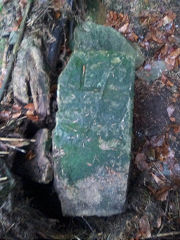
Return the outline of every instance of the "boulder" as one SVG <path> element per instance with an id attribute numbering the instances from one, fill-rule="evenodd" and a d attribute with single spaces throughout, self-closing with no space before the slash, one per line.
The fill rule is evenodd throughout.
<path id="1" fill-rule="evenodd" d="M 100 26 L 94 24 L 87 34 L 83 33 L 85 40 L 82 35 L 76 41 L 73 53 L 66 67 L 59 77 L 57 94 L 58 110 L 56 117 L 56 126 L 53 132 L 53 143 L 54 177 L 55 187 L 62 205 L 62 211 L 64 215 L 77 216 L 108 216 L 122 212 L 126 198 L 129 168 L 131 155 L 132 121 L 134 76 L 135 62 L 132 56 L 125 54 L 123 50 L 126 48 L 126 43 L 121 51 L 114 47 L 118 45 L 119 38 L 110 40 L 104 38 L 104 31 L 102 34 L 92 34 L 92 32 L 98 32 Z M 89 36 L 93 36 L 95 44 L 88 45 Z M 108 31 L 108 28 L 103 27 L 106 36 L 112 37 Z M 77 36 L 77 29 L 74 36 Z"/>

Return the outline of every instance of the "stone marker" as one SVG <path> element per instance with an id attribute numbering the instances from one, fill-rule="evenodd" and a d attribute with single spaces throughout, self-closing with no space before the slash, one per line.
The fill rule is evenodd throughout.
<path id="1" fill-rule="evenodd" d="M 65 69 L 61 74 L 59 78 L 57 95 L 58 107 L 58 111 L 56 117 L 56 126 L 53 133 L 54 171 L 54 175 L 55 187 L 62 205 L 62 211 L 64 215 L 79 216 L 108 216 L 122 212 L 126 196 L 131 149 L 133 97 L 134 71 L 135 65 L 133 58 L 129 52 L 128 57 L 124 54 L 109 48 L 104 50 L 89 48 L 85 51 L 85 41 L 81 41 L 82 45 L 75 44 L 75 49 L 79 46 L 73 53 Z M 92 31 L 100 26 L 94 24 Z M 102 38 L 104 34 L 95 36 L 94 37 Z M 96 43 L 99 41 L 94 39 Z M 126 47 L 124 42 L 124 48 Z"/>
<path id="2" fill-rule="evenodd" d="M 138 47 L 136 45 L 136 50 L 126 39 L 126 38 L 114 29 L 110 27 L 106 27 L 101 25 L 96 24 L 92 22 L 85 22 L 84 24 L 80 25 L 75 29 L 74 36 L 74 49 L 78 50 L 87 51 L 102 50 L 113 51 L 125 54 L 126 56 L 135 60 L 135 64 L 136 68 L 140 66 L 141 66 L 144 61 L 144 57 Z"/>

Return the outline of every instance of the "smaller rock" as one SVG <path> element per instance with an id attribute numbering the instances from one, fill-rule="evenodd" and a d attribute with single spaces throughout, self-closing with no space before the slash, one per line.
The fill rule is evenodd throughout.
<path id="1" fill-rule="evenodd" d="M 164 61 L 154 61 L 154 62 L 147 64 L 142 68 L 138 69 L 136 72 L 137 77 L 141 79 L 149 82 L 153 81 L 157 79 L 161 76 L 163 72 L 167 70 L 166 65 Z"/>
<path id="2" fill-rule="evenodd" d="M 27 173 L 33 181 L 35 181 L 39 183 L 44 183 L 46 184 L 52 181 L 53 176 L 53 172 L 51 164 L 47 156 L 47 155 L 49 152 L 50 144 L 51 146 L 50 141 L 48 129 L 41 129 L 36 133 L 35 137 L 36 141 L 35 146 L 33 146 L 33 149 L 35 149 L 35 157 L 32 159 L 26 160 L 25 165 L 26 170 L 27 168 Z"/>

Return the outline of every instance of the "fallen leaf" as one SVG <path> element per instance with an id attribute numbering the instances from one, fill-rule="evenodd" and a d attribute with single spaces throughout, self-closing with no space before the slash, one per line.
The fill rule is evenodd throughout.
<path id="1" fill-rule="evenodd" d="M 167 79 L 166 84 L 166 85 L 170 87 L 174 86 L 174 85 L 171 81 Z"/>
<path id="2" fill-rule="evenodd" d="M 26 155 L 26 159 L 28 160 L 32 160 L 35 156 L 34 152 L 31 150 L 30 149 Z"/>
<path id="3" fill-rule="evenodd" d="M 141 234 L 142 237 L 145 238 L 150 238 L 151 236 L 151 231 L 149 221 L 147 216 L 145 214 L 144 216 L 140 218 L 139 222 L 139 226 Z"/>
<path id="4" fill-rule="evenodd" d="M 119 32 L 124 33 L 127 31 L 129 24 L 130 23 L 125 23 L 123 26 L 118 29 Z"/>
<path id="5" fill-rule="evenodd" d="M 110 11 L 109 14 L 109 16 L 112 20 L 113 18 L 113 11 Z"/>
<path id="6" fill-rule="evenodd" d="M 180 48 L 175 49 L 172 53 L 171 51 L 170 57 L 174 58 L 178 58 L 176 57 L 180 56 Z"/>
<path id="7" fill-rule="evenodd" d="M 32 116 L 34 116 L 34 110 L 27 110 L 26 115 L 27 117 Z"/>
<path id="8" fill-rule="evenodd" d="M 177 121 L 176 120 L 174 117 L 170 117 L 170 121 L 173 122 Z"/>
<path id="9" fill-rule="evenodd" d="M 167 79 L 167 78 L 162 72 L 161 79 L 162 83 L 165 85 L 166 85 Z"/>
<path id="10" fill-rule="evenodd" d="M 60 18 L 61 16 L 61 15 L 60 11 L 56 11 L 55 14 L 55 18 L 56 20 Z"/>
<path id="11" fill-rule="evenodd" d="M 170 55 L 165 58 L 165 62 L 168 69 L 169 70 L 170 70 L 174 69 L 176 62 L 176 57 L 177 59 L 180 55 L 180 48 L 175 49 L 177 50 L 172 51 Z"/>
<path id="12" fill-rule="evenodd" d="M 147 170 L 149 170 L 149 165 L 146 161 L 146 155 L 143 153 L 138 153 L 135 158 L 135 163 L 138 169 L 142 171 Z"/>
<path id="13" fill-rule="evenodd" d="M 169 146 L 164 142 L 163 141 L 163 145 L 159 147 L 156 147 L 155 150 L 156 154 L 154 155 L 156 155 L 156 159 L 158 159 L 160 161 L 165 161 L 167 159 L 169 152 Z"/>
<path id="14" fill-rule="evenodd" d="M 180 132 L 180 125 L 178 126 L 179 125 L 174 125 L 173 128 L 175 134 L 179 134 Z"/>
<path id="15" fill-rule="evenodd" d="M 160 44 L 161 44 L 166 41 L 164 33 L 160 31 L 156 31 L 151 34 L 151 39 L 156 42 Z"/>
<path id="16" fill-rule="evenodd" d="M 174 21 L 173 20 L 170 16 L 168 16 L 166 15 L 163 19 L 163 24 L 164 26 Z"/>
<path id="17" fill-rule="evenodd" d="M 129 19 L 128 15 L 124 15 L 122 21 L 122 23 L 129 23 Z"/>
<path id="18" fill-rule="evenodd" d="M 24 108 L 28 110 L 35 111 L 35 108 L 33 103 L 30 103 L 24 106 Z"/>
<path id="19" fill-rule="evenodd" d="M 128 34 L 127 37 L 130 41 L 135 42 L 137 42 L 138 38 L 138 36 L 133 32 L 132 32 Z"/>
<path id="20" fill-rule="evenodd" d="M 172 116 L 175 110 L 174 104 L 173 106 L 172 104 L 167 107 L 167 111 L 169 118 Z"/>
<path id="21" fill-rule="evenodd" d="M 20 7 L 23 9 L 24 9 L 27 3 L 27 0 L 20 0 L 19 3 Z"/>
<path id="22" fill-rule="evenodd" d="M 155 196 L 157 200 L 162 201 L 166 201 L 169 191 L 171 188 L 170 186 L 164 186 L 164 187 L 160 189 L 160 190 L 155 193 Z"/>
<path id="23" fill-rule="evenodd" d="M 169 46 L 167 43 L 161 48 L 160 53 L 158 57 L 158 59 L 164 59 L 167 54 L 168 54 Z"/>
<path id="24" fill-rule="evenodd" d="M 176 39 L 174 35 L 170 35 L 168 38 L 168 42 L 171 43 L 175 43 L 176 41 Z"/>
<path id="25" fill-rule="evenodd" d="M 11 116 L 11 112 L 9 111 L 4 110 L 0 112 L 0 120 L 5 121 L 6 121 L 10 120 Z"/>
<path id="26" fill-rule="evenodd" d="M 152 176 L 155 181 L 158 185 L 159 186 L 163 186 L 164 185 L 164 181 L 159 178 L 159 177 L 152 173 L 151 174 Z"/>
<path id="27" fill-rule="evenodd" d="M 146 49 L 147 51 L 150 47 L 150 46 L 149 42 L 145 40 L 146 41 L 140 42 L 140 46 Z"/>
<path id="28" fill-rule="evenodd" d="M 12 107 L 13 112 L 17 112 L 21 110 L 23 108 L 17 104 L 13 104 Z"/>
<path id="29" fill-rule="evenodd" d="M 21 116 L 21 112 L 17 112 L 12 114 L 12 119 L 15 119 Z"/>
<path id="30" fill-rule="evenodd" d="M 118 13 L 117 12 L 113 12 L 113 19 L 115 22 L 118 18 Z"/>
<path id="31" fill-rule="evenodd" d="M 171 19 L 171 21 L 174 21 L 176 17 L 176 14 L 171 10 L 169 10 L 166 14 L 167 18 Z"/>
<path id="32" fill-rule="evenodd" d="M 39 121 L 39 117 L 36 115 L 28 115 L 27 118 L 32 121 L 36 122 Z"/>
<path id="33" fill-rule="evenodd" d="M 158 217 L 157 222 L 157 228 L 160 228 L 162 223 L 162 221 L 161 217 Z"/>

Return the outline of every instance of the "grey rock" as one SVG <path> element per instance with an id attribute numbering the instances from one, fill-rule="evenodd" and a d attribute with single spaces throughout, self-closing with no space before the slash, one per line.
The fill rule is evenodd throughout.
<path id="1" fill-rule="evenodd" d="M 66 67 L 59 77 L 58 84 L 57 98 L 58 104 L 58 111 L 56 115 L 56 126 L 53 132 L 53 147 L 54 175 L 55 187 L 62 205 L 62 210 L 64 215 L 78 216 L 90 216 L 94 215 L 101 216 L 108 216 L 119 213 L 123 211 L 126 197 L 127 186 L 129 167 L 131 156 L 132 120 L 133 98 L 133 91 L 135 62 L 131 54 L 125 54 L 126 42 L 130 52 L 132 48 L 123 38 L 124 49 L 118 42 L 121 38 L 116 39 L 116 33 L 112 33 L 111 29 L 94 24 L 87 23 L 75 30 L 75 50 L 70 59 Z M 88 27 L 84 30 L 80 31 L 84 26 Z"/>
<path id="2" fill-rule="evenodd" d="M 46 72 L 46 66 L 44 65 L 43 56 L 40 49 L 40 46 L 38 46 L 38 40 L 36 41 L 31 37 L 29 37 L 24 39 L 21 45 L 21 48 L 18 53 L 17 59 L 12 76 L 13 90 L 15 101 L 17 101 L 24 104 L 28 104 L 29 102 L 33 102 L 35 107 L 36 112 L 44 119 L 50 113 L 49 107 L 49 103 L 50 99 L 49 94 L 49 78 Z M 29 95 L 29 90 L 30 88 L 31 95 Z"/>

